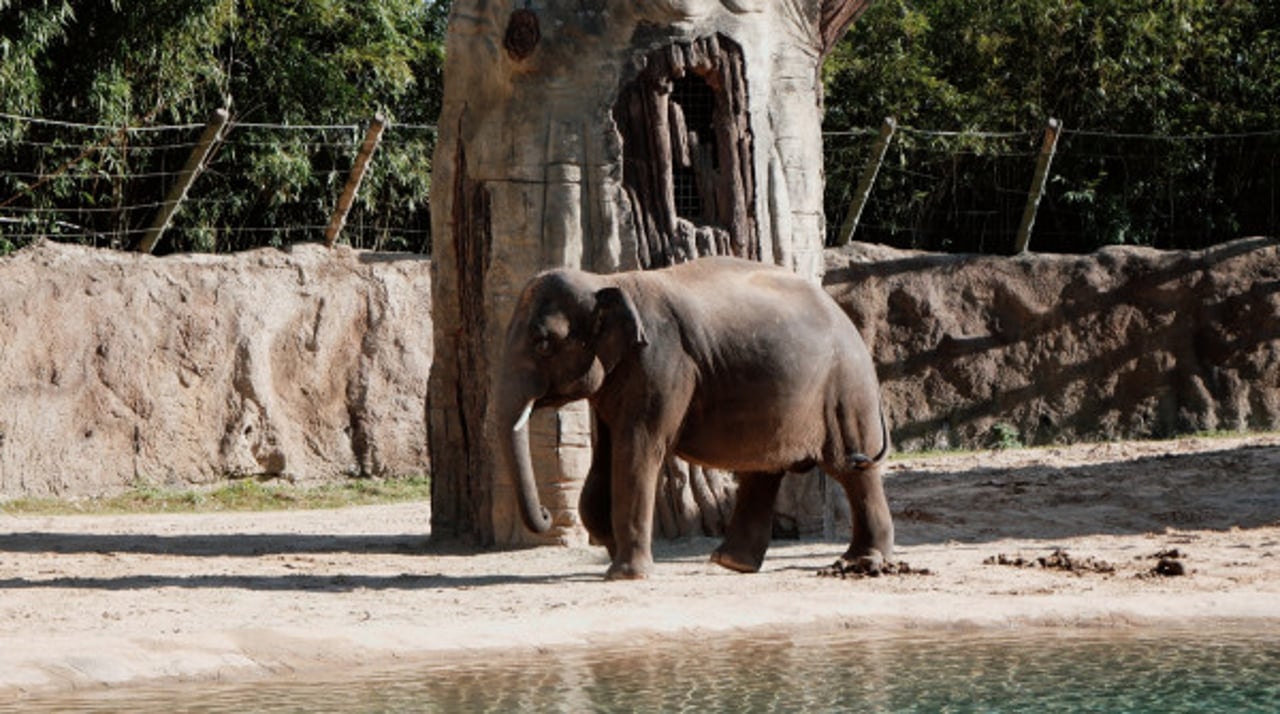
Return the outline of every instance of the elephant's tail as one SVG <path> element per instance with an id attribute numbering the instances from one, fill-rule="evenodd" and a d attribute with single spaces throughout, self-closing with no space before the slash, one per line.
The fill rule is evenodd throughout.
<path id="1" fill-rule="evenodd" d="M 882 430 L 882 446 L 880 450 L 872 460 L 875 463 L 879 463 L 887 456 L 890 446 L 890 440 L 888 428 L 882 400 L 880 401 L 880 419 Z"/>
<path id="2" fill-rule="evenodd" d="M 879 452 L 873 457 L 869 458 L 863 454 L 857 454 L 853 455 L 854 465 L 860 469 L 866 469 L 881 462 L 888 453 L 890 444 L 889 433 L 882 400 L 880 406 L 880 419 L 882 430 L 882 446 Z"/>

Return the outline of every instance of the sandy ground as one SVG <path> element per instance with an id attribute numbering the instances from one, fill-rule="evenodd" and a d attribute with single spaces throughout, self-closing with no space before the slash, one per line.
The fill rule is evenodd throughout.
<path id="1" fill-rule="evenodd" d="M 893 462 L 886 480 L 898 530 L 900 560 L 925 573 L 848 580 L 814 575 L 844 549 L 839 542 L 777 541 L 759 575 L 737 575 L 707 564 L 714 539 L 660 544 L 656 577 L 644 582 L 611 583 L 600 580 L 607 563 L 602 550 L 553 548 L 500 552 L 459 552 L 428 543 L 429 513 L 425 503 L 324 511 L 107 517 L 0 517 L 0 704 L 60 691 L 166 680 L 237 680 L 490 654 L 514 644 L 523 649 L 616 644 L 654 638 L 697 637 L 774 627 L 865 627 L 891 631 L 907 628 L 1153 627 L 1261 619 L 1280 623 L 1280 434 L 1245 438 L 1112 444 L 911 459 Z M 1076 568 L 1043 567 L 1067 560 L 1049 557 L 1061 548 Z M 1157 567 L 1184 575 L 1152 575 Z"/>

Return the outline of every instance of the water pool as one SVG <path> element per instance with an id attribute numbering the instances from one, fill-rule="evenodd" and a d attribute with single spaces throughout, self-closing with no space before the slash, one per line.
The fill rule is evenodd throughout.
<path id="1" fill-rule="evenodd" d="M 848 629 L 824 634 L 744 636 L 563 653 L 365 672 L 358 679 L 134 688 L 19 702 L 15 711 L 147 712 L 701 712 L 840 711 L 893 712 L 1280 712 L 1280 627 L 1265 628 L 1093 630 L 1034 629 L 1000 633 L 926 630 L 871 635 Z"/>

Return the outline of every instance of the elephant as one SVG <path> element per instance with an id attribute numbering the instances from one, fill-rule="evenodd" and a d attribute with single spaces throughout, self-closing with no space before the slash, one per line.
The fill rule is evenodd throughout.
<path id="1" fill-rule="evenodd" d="M 529 451 L 528 420 L 532 410 L 587 399 L 595 418 L 593 460 L 579 498 L 580 518 L 594 542 L 607 548 L 611 560 L 606 579 L 635 579 L 648 577 L 653 569 L 652 533 L 660 467 L 670 453 L 697 465 L 733 471 L 738 480 L 738 494 L 721 544 L 712 552 L 711 561 L 736 572 L 758 572 L 770 542 L 774 503 L 784 474 L 820 467 L 844 487 L 852 512 L 852 542 L 836 566 L 875 570 L 892 559 L 894 532 L 880 472 L 890 444 L 874 363 L 855 325 L 822 287 L 779 267 L 738 258 L 708 257 L 655 270 L 597 274 L 562 267 L 537 274 L 522 290 L 511 317 L 495 379 L 494 419 L 500 467 L 514 480 L 523 524 L 533 532 L 546 532 L 551 518 L 539 499 Z"/>

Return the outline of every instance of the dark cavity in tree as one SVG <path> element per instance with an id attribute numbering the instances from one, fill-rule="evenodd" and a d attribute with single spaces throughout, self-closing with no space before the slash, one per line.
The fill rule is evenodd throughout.
<path id="1" fill-rule="evenodd" d="M 747 88 L 741 47 L 728 38 L 718 35 L 683 43 L 673 43 L 646 54 L 634 76 L 622 86 L 612 114 L 622 137 L 624 187 L 635 219 L 640 265 L 653 269 L 707 255 L 733 255 L 758 260 L 760 253 L 754 206 L 755 198 L 753 146 L 747 107 Z"/>
<path id="2" fill-rule="evenodd" d="M 531 55 L 541 39 L 539 22 L 536 15 L 532 10 L 525 8 L 515 10 L 509 18 L 503 41 L 503 46 L 514 60 L 521 61 Z"/>

